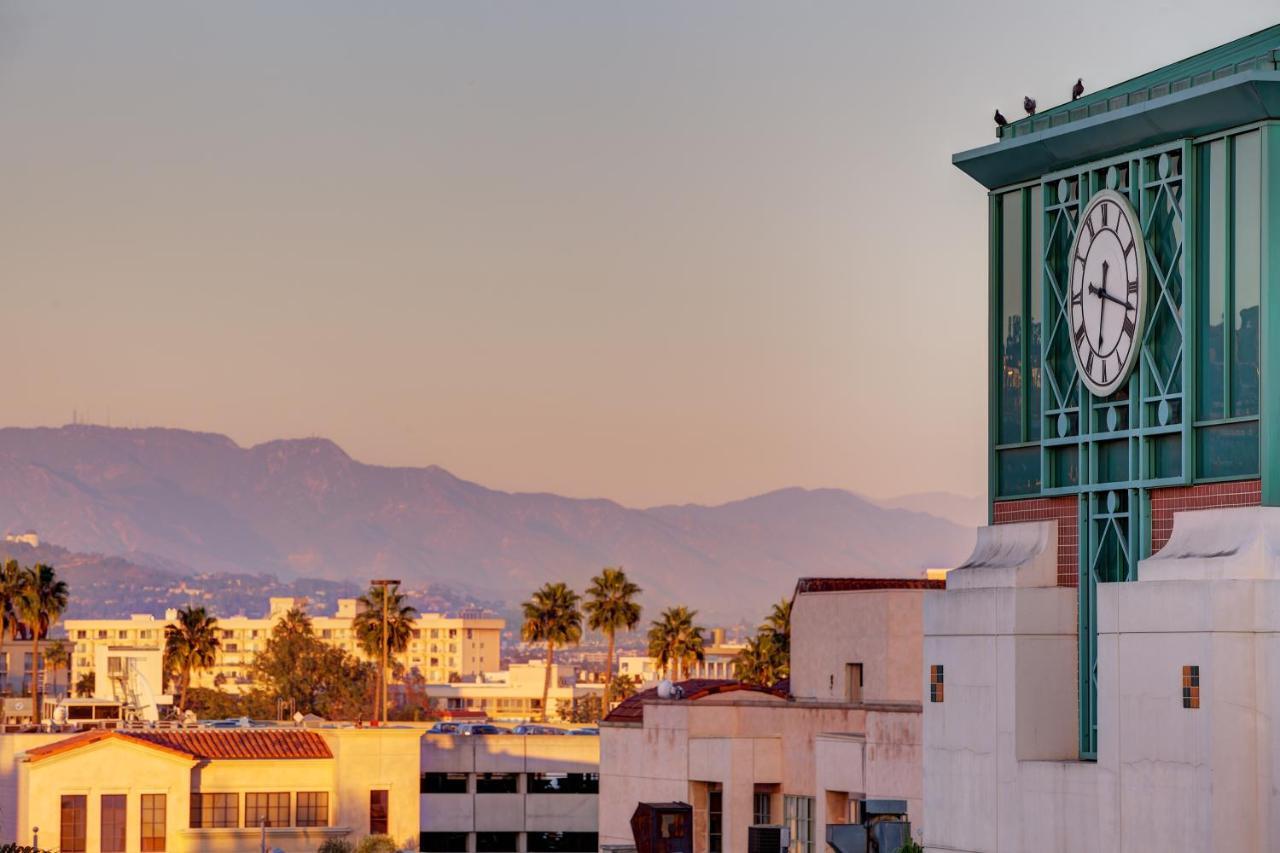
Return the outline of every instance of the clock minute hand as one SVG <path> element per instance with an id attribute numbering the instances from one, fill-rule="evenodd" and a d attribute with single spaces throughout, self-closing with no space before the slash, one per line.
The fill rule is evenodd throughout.
<path id="1" fill-rule="evenodd" d="M 1089 292 L 1120 305 L 1124 306 L 1128 309 L 1135 307 L 1130 303 L 1112 295 L 1105 290 L 1097 287 L 1093 285 L 1089 285 Z"/>

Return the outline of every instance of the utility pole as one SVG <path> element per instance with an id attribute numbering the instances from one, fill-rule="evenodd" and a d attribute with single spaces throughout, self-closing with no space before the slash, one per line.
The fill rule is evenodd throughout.
<path id="1" fill-rule="evenodd" d="M 380 700 L 381 707 L 380 720 L 385 725 L 387 721 L 387 673 L 388 651 L 388 600 L 393 588 L 398 588 L 401 580 L 379 579 L 371 580 L 371 586 L 381 587 L 382 591 L 381 661 L 379 682 L 380 686 Z"/>

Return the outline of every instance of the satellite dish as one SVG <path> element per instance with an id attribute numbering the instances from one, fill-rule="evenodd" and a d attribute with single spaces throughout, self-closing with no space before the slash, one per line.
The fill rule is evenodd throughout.
<path id="1" fill-rule="evenodd" d="M 53 709 L 53 722 L 58 725 L 62 725 L 66 723 L 68 715 L 68 711 L 66 706 L 60 703 Z"/>
<path id="2" fill-rule="evenodd" d="M 304 719 L 304 715 L 299 711 L 295 711 L 295 712 L 292 718 L 295 723 L 301 725 Z"/>
<path id="3" fill-rule="evenodd" d="M 182 715 L 182 722 L 184 726 L 194 726 L 198 721 L 196 713 L 191 709 L 186 709 Z"/>
<path id="4" fill-rule="evenodd" d="M 673 683 L 670 679 L 662 679 L 657 686 L 657 695 L 659 699 L 670 699 L 675 698 L 675 687 Z"/>
<path id="5" fill-rule="evenodd" d="M 146 722 L 154 723 L 159 721 L 159 713 L 156 699 L 147 679 L 136 666 L 131 666 L 130 670 L 136 681 L 136 690 L 138 702 L 137 713 L 139 718 Z"/>
<path id="6" fill-rule="evenodd" d="M 19 699 L 14 701 L 12 706 L 15 711 L 21 712 L 27 710 L 26 705 L 26 700 Z"/>

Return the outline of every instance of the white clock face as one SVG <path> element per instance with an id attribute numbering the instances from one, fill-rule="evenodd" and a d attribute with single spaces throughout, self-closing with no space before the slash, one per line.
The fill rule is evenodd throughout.
<path id="1" fill-rule="evenodd" d="M 1113 190 L 1102 190 L 1091 198 L 1080 221 L 1071 251 L 1070 308 L 1073 350 L 1081 380 L 1095 396 L 1108 397 L 1121 386 L 1136 363 L 1140 352 L 1146 305 L 1147 275 L 1145 249 L 1137 216 L 1125 197 Z"/>

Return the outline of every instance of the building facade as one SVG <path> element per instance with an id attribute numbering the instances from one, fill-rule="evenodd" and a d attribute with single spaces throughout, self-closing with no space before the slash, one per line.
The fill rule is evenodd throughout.
<path id="1" fill-rule="evenodd" d="M 276 728 L 239 730 L 183 729 L 135 729 L 63 734 L 8 735 L 0 739 L 0 835 L 29 843 L 37 836 L 42 849 L 90 853 L 145 850 L 184 853 L 257 850 L 265 827 L 267 846 L 291 853 L 313 853 L 325 839 L 387 834 L 403 849 L 461 853 L 540 853 L 596 850 L 598 738 L 586 736 L 475 737 L 427 735 L 420 728 Z"/>
<path id="2" fill-rule="evenodd" d="M 1279 25 L 1003 127 L 996 143 L 956 155 L 953 162 L 989 190 L 990 520 L 968 562 L 948 575 L 947 591 L 930 593 L 925 606 L 925 839 L 930 850 L 1273 849 L 1280 840 L 1280 796 L 1271 782 L 1280 747 L 1271 737 L 1273 611 L 1265 605 L 1280 574 L 1268 547 L 1280 498 L 1280 375 L 1268 368 L 1280 362 L 1280 30 Z"/>
<path id="3" fill-rule="evenodd" d="M 441 711 L 467 711 L 482 712 L 491 719 L 515 721 L 541 718 L 542 712 L 543 692 L 546 680 L 546 665 L 543 661 L 509 665 L 508 669 L 448 683 L 426 685 L 425 692 L 434 708 Z M 576 702 L 590 695 L 603 696 L 603 684 L 598 682 L 581 682 L 574 667 L 555 664 L 552 668 L 550 686 L 547 692 L 548 719 L 561 720 L 568 717 Z"/>
<path id="4" fill-rule="evenodd" d="M 630 818 L 639 803 L 685 802 L 693 806 L 693 851 L 700 853 L 745 849 L 751 824 L 785 824 L 791 828 L 792 853 L 812 853 L 823 848 L 826 825 L 856 821 L 858 802 L 870 799 L 906 800 L 911 817 L 922 814 L 921 736 L 922 603 L 927 590 L 942 588 L 941 581 L 884 579 L 801 579 L 793 599 L 791 645 L 793 666 L 789 686 L 753 687 L 729 680 L 689 680 L 680 684 L 683 695 L 662 700 L 652 688 L 622 702 L 601 725 L 600 842 L 605 845 L 633 845 Z"/>
<path id="5" fill-rule="evenodd" d="M 439 614 L 422 614 L 415 620 L 410 646 L 398 660 L 409 669 L 416 669 L 428 682 L 445 683 L 498 669 L 501 664 L 501 633 L 506 624 L 502 619 L 469 616 L 450 617 Z M 251 688 L 251 673 L 256 654 L 264 648 L 274 626 L 291 609 L 306 604 L 301 598 L 270 598 L 268 615 L 262 618 L 239 616 L 217 618 L 220 646 L 214 666 L 192 674 L 193 687 L 217 687 L 232 693 Z M 176 617 L 176 611 L 169 611 L 162 620 L 147 614 L 136 614 L 127 619 L 67 619 L 64 626 L 73 649 L 71 683 L 93 668 L 97 646 L 104 644 L 163 648 L 165 629 Z M 334 615 L 311 615 L 315 636 L 359 658 L 367 659 L 356 638 L 353 623 L 358 611 L 356 599 L 340 599 Z"/>

